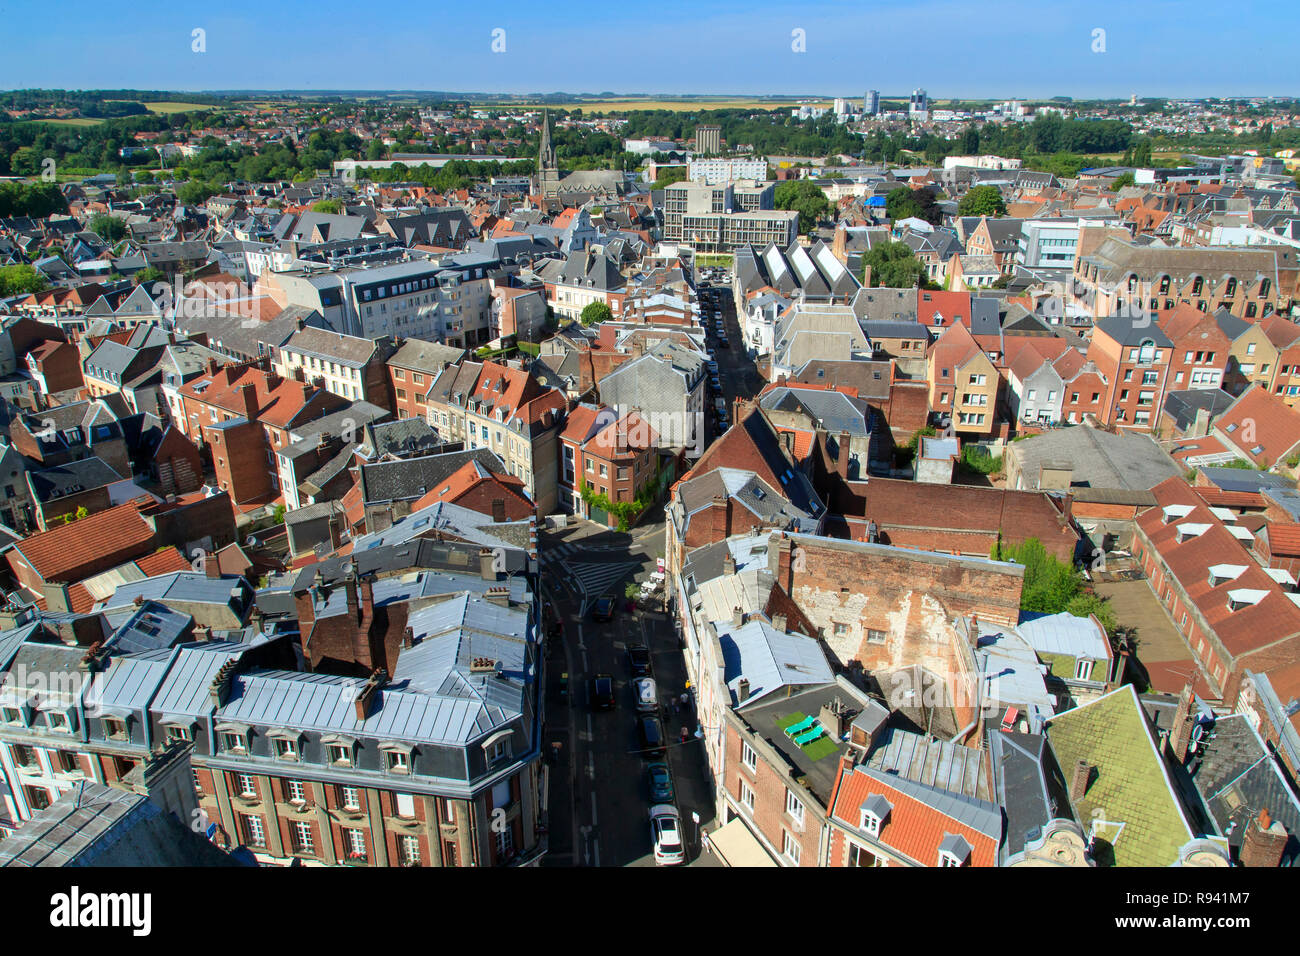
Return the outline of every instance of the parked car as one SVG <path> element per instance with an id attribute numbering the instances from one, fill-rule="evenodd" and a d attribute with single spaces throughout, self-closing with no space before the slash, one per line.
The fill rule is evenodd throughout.
<path id="1" fill-rule="evenodd" d="M 716 374 L 710 375 L 710 387 L 716 392 L 721 392 L 720 377 Z"/>
<path id="2" fill-rule="evenodd" d="M 597 674 L 589 680 L 589 700 L 592 708 L 598 710 L 612 710 L 615 706 L 614 683 L 612 675 L 606 674 Z"/>
<path id="3" fill-rule="evenodd" d="M 647 677 L 634 680 L 632 685 L 634 692 L 636 708 L 638 711 L 652 713 L 656 711 L 658 707 L 657 687 L 655 681 Z"/>
<path id="4" fill-rule="evenodd" d="M 706 364 L 708 370 L 715 378 L 719 372 L 719 367 L 716 360 L 710 359 Z"/>
<path id="5" fill-rule="evenodd" d="M 649 787 L 649 793 L 652 804 L 673 802 L 675 795 L 673 781 L 668 764 L 662 761 L 656 761 L 647 765 L 646 773 Z"/>
<path id="6" fill-rule="evenodd" d="M 649 677 L 652 673 L 652 666 L 648 648 L 641 644 L 632 644 L 627 647 L 628 656 L 633 678 Z"/>
<path id="7" fill-rule="evenodd" d="M 644 757 L 661 756 L 665 751 L 665 736 L 662 723 L 658 717 L 653 715 L 644 715 L 638 718 L 637 726 L 641 751 Z"/>
<path id="8" fill-rule="evenodd" d="M 685 856 L 680 824 L 680 818 L 676 808 L 670 804 L 658 804 L 650 808 L 650 818 L 654 851 L 654 858 L 657 865 L 679 865 L 685 862 Z"/>
<path id="9" fill-rule="evenodd" d="M 718 345 L 723 348 L 729 348 L 729 344 L 728 340 L 724 334 L 718 341 Z"/>
<path id="10" fill-rule="evenodd" d="M 608 621 L 612 620 L 614 612 L 614 599 L 611 597 L 602 597 L 596 601 L 593 607 L 592 616 L 595 621 Z"/>

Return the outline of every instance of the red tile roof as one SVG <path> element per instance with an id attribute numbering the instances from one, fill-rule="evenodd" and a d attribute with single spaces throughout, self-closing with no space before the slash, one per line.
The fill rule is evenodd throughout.
<path id="1" fill-rule="evenodd" d="M 1225 648 L 1234 658 L 1300 633 L 1300 608 L 1288 598 L 1279 585 L 1262 569 L 1240 540 L 1212 512 L 1199 495 L 1180 478 L 1171 478 L 1151 489 L 1157 505 L 1137 515 L 1137 523 L 1208 625 L 1212 628 Z M 1237 590 L 1264 591 L 1264 597 L 1256 603 L 1229 609 L 1228 593 Z M 1209 569 L 1217 565 L 1236 565 L 1245 569 L 1237 578 L 1210 585 Z M 1164 508 L 1175 504 L 1190 509 L 1186 515 L 1165 522 Z M 1205 531 L 1178 542 L 1179 529 L 1192 525 L 1206 525 Z"/>
<path id="2" fill-rule="evenodd" d="M 969 867 L 995 867 L 1000 835 L 991 837 L 950 816 L 946 813 L 882 781 L 858 768 L 850 770 L 842 764 L 831 808 L 833 819 L 854 832 L 860 824 L 860 807 L 871 795 L 881 795 L 891 804 L 891 810 L 876 839 L 880 844 L 923 866 L 938 866 L 939 846 L 949 834 L 961 835 L 971 847 Z M 944 794 L 936 789 L 935 796 L 939 798 Z"/>
<path id="3" fill-rule="evenodd" d="M 1271 522 L 1267 526 L 1268 548 L 1271 555 L 1300 556 L 1300 524 L 1294 523 Z"/>
<path id="4" fill-rule="evenodd" d="M 140 514 L 140 502 L 132 501 L 31 536 L 17 543 L 13 548 L 47 582 L 74 582 L 145 553 L 154 539 L 154 530 Z M 120 556 L 118 561 L 112 562 L 113 556 Z"/>
<path id="5" fill-rule="evenodd" d="M 1215 430 L 1223 435 L 1257 466 L 1267 468 L 1280 463 L 1300 442 L 1300 413 L 1253 383 L 1220 417 L 1215 424 Z"/>

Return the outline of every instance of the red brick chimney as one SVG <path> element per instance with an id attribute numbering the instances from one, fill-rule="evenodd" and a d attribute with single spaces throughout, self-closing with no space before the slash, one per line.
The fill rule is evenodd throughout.
<path id="1" fill-rule="evenodd" d="M 245 418 L 250 422 L 257 422 L 259 409 L 256 387 L 251 382 L 238 387 L 239 403 L 243 410 Z"/>
<path id="2" fill-rule="evenodd" d="M 367 575 L 361 578 L 359 584 L 361 621 L 373 619 L 374 611 L 373 576 Z"/>
<path id="3" fill-rule="evenodd" d="M 1280 822 L 1272 820 L 1269 811 L 1265 808 L 1248 824 L 1239 853 L 1239 860 L 1242 866 L 1275 868 L 1280 865 L 1288 837 L 1286 829 Z"/>
<path id="4" fill-rule="evenodd" d="M 1181 693 L 1166 743 L 1171 758 L 1180 765 L 1185 762 L 1193 728 L 1196 722 L 1195 699 L 1190 680 Z"/>
<path id="5" fill-rule="evenodd" d="M 731 532 L 731 522 L 732 506 L 729 496 L 724 493 L 713 497 L 711 506 L 712 530 L 715 537 L 720 530 L 723 537 L 729 536 Z"/>
<path id="6" fill-rule="evenodd" d="M 842 478 L 847 479 L 850 442 L 851 441 L 850 434 L 846 431 L 840 432 L 838 452 L 837 469 L 838 475 Z"/>
<path id="7" fill-rule="evenodd" d="M 792 541 L 783 535 L 778 548 L 778 570 L 776 582 L 789 593 L 792 583 Z"/>

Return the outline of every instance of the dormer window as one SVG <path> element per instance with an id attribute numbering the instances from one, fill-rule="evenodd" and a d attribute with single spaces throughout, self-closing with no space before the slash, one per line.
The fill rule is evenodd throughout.
<path id="1" fill-rule="evenodd" d="M 275 755 L 279 760 L 295 761 L 299 759 L 299 741 L 295 738 L 281 737 L 273 738 L 273 746 Z"/>
<path id="2" fill-rule="evenodd" d="M 1210 525 L 1201 523 L 1185 523 L 1177 526 L 1176 531 L 1176 539 L 1178 543 L 1183 543 L 1195 537 L 1197 537 L 1209 530 Z"/>
<path id="3" fill-rule="evenodd" d="M 1228 596 L 1228 610 L 1235 611 L 1258 604 L 1270 593 L 1264 590 L 1243 588 L 1229 591 Z"/>
<path id="4" fill-rule="evenodd" d="M 1209 569 L 1208 583 L 1211 589 L 1229 581 L 1235 580 L 1246 571 L 1246 566 L 1221 564 L 1213 566 Z"/>
<path id="5" fill-rule="evenodd" d="M 873 837 L 879 837 L 882 829 L 888 818 L 893 807 L 884 796 L 879 794 L 873 794 L 864 801 L 860 808 L 860 819 L 859 828 Z"/>
<path id="6" fill-rule="evenodd" d="M 103 729 L 107 738 L 111 740 L 125 740 L 128 736 L 127 724 L 125 720 L 116 718 L 105 718 L 103 721 Z"/>
<path id="7" fill-rule="evenodd" d="M 385 744 L 380 746 L 384 753 L 384 766 L 388 773 L 407 775 L 411 773 L 411 747 L 397 744 Z"/>
<path id="8" fill-rule="evenodd" d="M 226 752 L 237 754 L 243 754 L 247 753 L 247 733 L 238 731 L 230 731 L 221 733 L 221 749 Z"/>
<path id="9" fill-rule="evenodd" d="M 23 722 L 22 713 L 19 708 L 11 707 L 4 707 L 0 712 L 0 716 L 2 716 L 5 723 L 22 726 Z"/>
<path id="10" fill-rule="evenodd" d="M 946 834 L 939 847 L 938 858 L 938 867 L 961 867 L 966 865 L 969 861 L 972 848 L 965 838 L 958 834 Z"/>

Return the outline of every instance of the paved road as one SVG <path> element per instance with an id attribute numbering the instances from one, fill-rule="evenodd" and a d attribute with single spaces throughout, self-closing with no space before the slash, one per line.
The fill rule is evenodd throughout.
<path id="1" fill-rule="evenodd" d="M 729 345 L 727 349 L 719 346 L 714 324 L 716 319 L 707 317 L 706 322 L 708 348 L 713 349 L 719 368 L 719 377 L 729 416 L 734 413 L 734 402 L 737 397 L 751 398 L 761 390 L 765 383 L 758 371 L 754 360 L 749 356 L 736 314 L 734 303 L 729 286 L 716 285 L 724 294 L 706 301 L 719 307 L 717 317 L 722 319 Z M 710 389 L 708 405 L 710 413 L 708 417 L 712 435 L 718 434 L 712 399 L 718 395 Z"/>
<path id="2" fill-rule="evenodd" d="M 650 648 L 654 675 L 662 698 L 684 692 L 684 665 L 672 622 L 660 611 L 629 610 L 621 592 L 627 580 L 642 580 L 652 572 L 663 551 L 663 523 L 635 528 L 630 535 L 611 532 L 584 520 L 561 533 L 543 533 L 541 542 L 544 588 L 564 627 L 564 639 L 552 643 L 548 673 L 546 742 L 560 742 L 561 750 L 551 778 L 551 850 L 544 862 L 549 866 L 604 866 L 653 865 L 647 811 L 649 803 L 635 725 L 636 714 L 626 649 L 629 643 L 642 642 Z M 692 811 L 698 812 L 704 825 L 711 823 L 713 800 L 700 743 L 693 740 L 667 748 L 684 829 L 693 837 Z M 627 577 L 609 584 L 606 591 L 619 599 L 613 621 L 600 623 L 581 613 L 584 598 L 569 567 L 627 565 Z M 586 679 L 600 672 L 614 677 L 616 708 L 598 713 L 589 706 Z M 663 707 L 666 733 L 675 740 L 683 719 Z M 567 671 L 571 698 L 561 696 L 560 674 Z M 699 856 L 697 838 L 689 846 L 690 857 Z"/>

